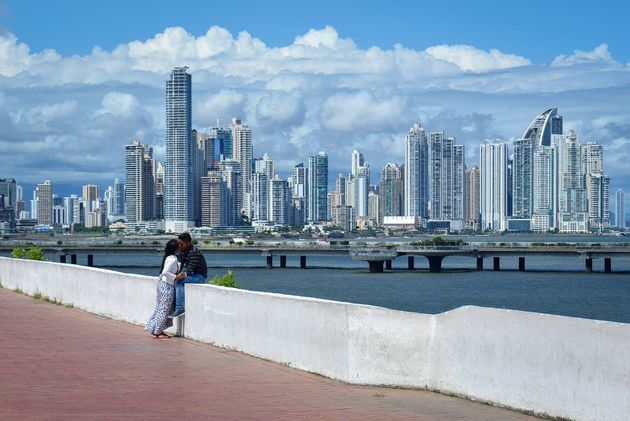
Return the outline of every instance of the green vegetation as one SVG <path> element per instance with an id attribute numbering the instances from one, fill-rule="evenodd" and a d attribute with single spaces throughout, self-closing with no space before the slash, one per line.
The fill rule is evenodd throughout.
<path id="1" fill-rule="evenodd" d="M 412 242 L 411 245 L 414 246 L 458 246 L 468 244 L 461 239 L 455 240 L 448 240 L 438 236 L 431 239 L 418 242 Z"/>
<path id="2" fill-rule="evenodd" d="M 62 245 L 63 243 L 63 241 L 62 240 L 58 240 L 57 243 L 57 245 Z"/>
<path id="3" fill-rule="evenodd" d="M 193 238 L 192 243 L 193 245 L 197 245 L 198 244 L 198 240 L 194 239 Z"/>
<path id="4" fill-rule="evenodd" d="M 13 258 L 22 259 L 27 259 L 31 260 L 44 261 L 46 260 L 43 252 L 39 247 L 32 246 L 27 249 L 19 248 L 13 249 L 11 254 Z"/>
<path id="5" fill-rule="evenodd" d="M 26 258 L 30 260 L 44 261 L 46 260 L 44 254 L 44 253 L 40 248 L 33 246 L 28 249 L 26 255 L 27 253 Z"/>
<path id="6" fill-rule="evenodd" d="M 22 293 L 22 290 L 18 287 L 17 287 L 13 289 L 13 291 L 18 293 Z"/>
<path id="7" fill-rule="evenodd" d="M 246 244 L 252 246 L 250 245 L 254 245 L 254 241 L 252 240 L 246 240 Z"/>
<path id="8" fill-rule="evenodd" d="M 242 286 L 238 285 L 232 271 L 230 269 L 225 275 L 221 276 L 216 276 L 208 281 L 208 283 L 219 286 L 235 288 L 240 289 Z"/>
<path id="9" fill-rule="evenodd" d="M 38 300 L 42 299 L 42 294 L 38 291 L 33 294 L 33 298 Z"/>
<path id="10" fill-rule="evenodd" d="M 22 248 L 15 248 L 17 249 L 13 249 L 11 254 L 13 258 L 22 259 L 25 257 L 26 253 L 24 249 Z"/>

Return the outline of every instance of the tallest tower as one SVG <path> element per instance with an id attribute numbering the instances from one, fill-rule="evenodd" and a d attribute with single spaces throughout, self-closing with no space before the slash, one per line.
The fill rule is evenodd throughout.
<path id="1" fill-rule="evenodd" d="M 165 228 L 166 232 L 182 232 L 194 225 L 192 198 L 193 193 L 192 184 L 192 141 L 191 118 L 191 77 L 187 67 L 177 67 L 172 70 L 170 79 L 166 81 L 166 157 L 164 179 L 164 206 Z"/>

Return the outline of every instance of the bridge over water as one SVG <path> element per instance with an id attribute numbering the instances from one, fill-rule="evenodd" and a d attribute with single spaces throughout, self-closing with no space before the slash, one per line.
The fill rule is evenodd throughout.
<path id="1" fill-rule="evenodd" d="M 407 257 L 407 267 L 412 271 L 415 267 L 415 257 L 423 257 L 428 260 L 430 272 L 441 272 L 443 259 L 450 256 L 466 256 L 476 259 L 477 270 L 483 270 L 485 260 L 491 257 L 493 270 L 500 270 L 501 257 L 519 256 L 519 271 L 525 271 L 526 257 L 531 256 L 574 256 L 584 260 L 584 267 L 587 272 L 593 272 L 593 259 L 604 258 L 604 273 L 612 273 L 612 258 L 622 256 L 630 256 L 630 243 L 610 243 L 598 244 L 578 243 L 572 244 L 542 243 L 523 243 L 508 245 L 484 244 L 414 246 L 407 243 L 382 245 L 343 245 L 317 244 L 299 245 L 288 243 L 278 244 L 217 246 L 199 245 L 204 254 L 241 254 L 256 255 L 266 258 L 266 267 L 274 268 L 274 257 L 278 256 L 280 268 L 286 267 L 287 256 L 300 256 L 300 268 L 306 268 L 308 256 L 349 256 L 354 260 L 367 262 L 371 272 L 381 272 L 392 267 L 392 261 L 400 257 Z M 92 245 L 86 246 L 57 245 L 41 246 L 43 250 L 58 254 L 60 262 L 66 262 L 70 256 L 70 263 L 77 263 L 77 254 L 88 254 L 88 266 L 93 266 L 93 254 L 103 252 L 127 253 L 132 252 L 149 252 L 162 253 L 162 246 L 153 245 Z M 0 250 L 9 250 L 15 246 L 0 245 Z"/>

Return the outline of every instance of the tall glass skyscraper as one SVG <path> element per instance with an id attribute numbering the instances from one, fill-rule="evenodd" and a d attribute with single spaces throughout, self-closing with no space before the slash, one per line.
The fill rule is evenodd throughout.
<path id="1" fill-rule="evenodd" d="M 182 232 L 194 225 L 192 169 L 193 159 L 192 160 L 193 143 L 191 125 L 191 77 L 187 67 L 177 67 L 172 70 L 170 79 L 166 83 L 166 155 L 164 181 L 164 206 L 165 228 L 166 232 Z"/>
<path id="2" fill-rule="evenodd" d="M 405 216 L 419 216 L 423 218 L 428 218 L 429 186 L 429 151 L 427 135 L 424 129 L 420 123 L 416 123 L 410 130 L 406 137 L 405 158 L 405 174 L 404 178 L 405 198 Z"/>
<path id="3" fill-rule="evenodd" d="M 309 156 L 309 165 L 307 175 L 308 179 L 307 186 L 308 190 L 307 207 L 307 219 L 312 222 L 323 221 L 327 219 L 328 171 L 328 158 L 325 152 L 320 152 L 316 155 Z"/>
<path id="4" fill-rule="evenodd" d="M 615 225 L 619 228 L 626 228 L 625 219 L 625 211 L 624 196 L 624 192 L 622 189 L 618 189 L 616 193 L 616 205 L 615 209 L 616 223 Z"/>

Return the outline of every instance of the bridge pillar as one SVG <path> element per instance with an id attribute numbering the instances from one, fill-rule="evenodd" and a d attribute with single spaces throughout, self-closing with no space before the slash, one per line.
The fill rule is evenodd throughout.
<path id="1" fill-rule="evenodd" d="M 273 267 L 273 255 L 270 255 L 266 257 L 266 266 L 268 269 L 272 269 Z"/>
<path id="2" fill-rule="evenodd" d="M 93 256 L 92 254 L 88 254 L 87 257 L 87 264 L 89 267 L 93 267 Z"/>
<path id="3" fill-rule="evenodd" d="M 493 270 L 496 271 L 500 271 L 500 257 L 496 256 L 494 257 L 493 258 Z"/>
<path id="4" fill-rule="evenodd" d="M 519 257 L 519 271 L 525 271 L 525 257 Z"/>
<path id="5" fill-rule="evenodd" d="M 390 270 L 392 270 L 392 260 L 389 260 L 385 261 L 385 269 Z"/>
<path id="6" fill-rule="evenodd" d="M 445 256 L 426 256 L 429 262 L 429 269 L 431 273 L 437 273 L 441 272 L 441 263 L 444 257 Z"/>
<path id="7" fill-rule="evenodd" d="M 593 269 L 593 261 L 591 257 L 587 257 L 585 263 L 585 271 L 588 273 L 592 273 Z"/>
<path id="8" fill-rule="evenodd" d="M 305 269 L 306 267 L 306 256 L 300 256 L 300 268 Z"/>
<path id="9" fill-rule="evenodd" d="M 604 272 L 607 273 L 611 273 L 612 271 L 612 269 L 611 258 L 608 257 L 604 259 Z"/>
<path id="10" fill-rule="evenodd" d="M 413 270 L 415 266 L 414 263 L 414 256 L 408 256 L 408 270 Z"/>
<path id="11" fill-rule="evenodd" d="M 282 255 L 280 257 L 280 267 L 282 268 L 286 268 L 286 256 Z"/>
<path id="12" fill-rule="evenodd" d="M 71 254 L 71 264 L 77 264 L 77 255 L 75 254 Z"/>
<path id="13" fill-rule="evenodd" d="M 66 263 L 66 254 L 62 254 L 59 257 L 60 264 L 61 263 Z"/>
<path id="14" fill-rule="evenodd" d="M 368 261 L 369 265 L 369 269 L 370 273 L 382 273 L 383 271 L 384 261 L 380 260 L 381 261 Z"/>
<path id="15" fill-rule="evenodd" d="M 482 257 L 477 257 L 477 261 L 476 270 L 479 271 L 483 271 L 484 265 L 484 258 Z"/>

